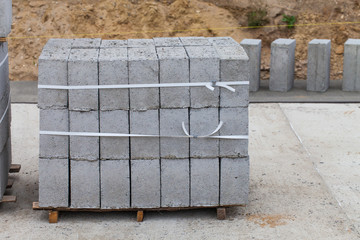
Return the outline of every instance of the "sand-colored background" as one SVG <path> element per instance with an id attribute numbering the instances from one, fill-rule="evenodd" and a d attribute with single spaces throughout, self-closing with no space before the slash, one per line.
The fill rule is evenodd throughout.
<path id="1" fill-rule="evenodd" d="M 293 38 L 297 40 L 296 56 L 296 78 L 306 79 L 307 52 L 307 43 L 314 38 L 332 39 L 331 79 L 342 79 L 342 73 L 343 44 L 349 38 L 360 38 L 360 24 L 332 24 L 326 25 L 322 23 L 343 22 L 355 22 L 360 20 L 360 4 L 358 0 L 265 0 L 254 3 L 250 0 L 164 0 L 151 1 L 131 0 L 66 0 L 60 1 L 48 0 L 44 1 L 32 0 L 13 0 L 13 22 L 12 31 L 9 37 L 10 73 L 10 80 L 37 80 L 37 60 L 46 41 L 51 37 L 73 38 L 78 37 L 99 37 L 105 39 L 147 38 L 171 36 L 230 36 L 239 41 L 245 38 L 258 38 L 263 40 L 262 65 L 262 78 L 268 78 L 270 57 L 270 43 L 277 38 Z M 296 16 L 298 26 L 292 29 L 285 27 L 269 27 L 258 29 L 246 29 L 248 13 L 259 8 L 266 10 L 269 21 L 266 25 L 286 24 L 281 21 L 283 14 Z M 315 24 L 308 26 L 301 26 L 301 24 Z"/>

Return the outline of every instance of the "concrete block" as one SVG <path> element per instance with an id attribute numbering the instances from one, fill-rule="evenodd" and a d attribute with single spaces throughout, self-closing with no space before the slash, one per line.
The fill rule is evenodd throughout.
<path id="1" fill-rule="evenodd" d="M 237 46 L 240 44 L 232 38 L 230 37 L 211 37 L 207 38 L 212 45 L 221 46 Z"/>
<path id="2" fill-rule="evenodd" d="M 100 208 L 100 176 L 99 161 L 85 161 L 71 160 L 70 164 L 71 178 L 70 176 L 71 186 L 71 208 Z"/>
<path id="3" fill-rule="evenodd" d="M 76 38 L 78 39 L 74 39 L 72 46 L 73 49 L 96 49 L 100 48 L 101 42 L 101 38 Z"/>
<path id="4" fill-rule="evenodd" d="M 39 161 L 39 207 L 69 207 L 69 159 L 52 159 L 40 158 Z"/>
<path id="5" fill-rule="evenodd" d="M 219 203 L 219 158 L 215 158 L 211 159 L 190 159 L 191 168 L 190 173 L 191 171 L 191 194 L 190 192 L 191 199 L 190 206 L 217 206 Z"/>
<path id="6" fill-rule="evenodd" d="M 153 160 L 132 160 L 131 163 L 131 208 L 156 208 L 160 207 L 160 163 L 158 158 Z"/>
<path id="7" fill-rule="evenodd" d="M 126 40 L 102 40 L 100 48 L 103 49 L 112 48 L 110 49 L 117 48 L 126 48 L 128 44 L 127 42 L 129 41 Z"/>
<path id="8" fill-rule="evenodd" d="M 9 171 L 12 164 L 12 151 L 11 136 L 11 132 L 8 139 L 8 140 L 5 147 L 7 152 L 8 165 L 8 169 Z"/>
<path id="9" fill-rule="evenodd" d="M 0 151 L 0 196 L 1 200 L 6 188 L 8 180 L 8 175 L 9 171 L 8 166 L 8 151 L 5 150 L 7 149 L 2 148 Z"/>
<path id="10" fill-rule="evenodd" d="M 69 136 L 41 135 L 40 136 L 40 145 L 39 154 L 40 158 L 50 158 L 48 159 L 56 158 L 54 159 L 69 158 Z M 69 115 L 67 109 L 56 109 L 58 110 L 50 109 L 40 109 L 40 131 L 58 131 L 69 132 Z"/>
<path id="11" fill-rule="evenodd" d="M 127 48 L 106 48 L 100 50 L 99 61 L 99 85 L 117 85 L 128 84 L 128 77 Z M 129 89 L 99 89 L 100 99 L 100 110 L 129 110 Z"/>
<path id="12" fill-rule="evenodd" d="M 154 40 L 152 39 L 128 39 L 128 46 L 129 48 L 133 48 L 150 47 L 154 47 L 155 45 Z"/>
<path id="13" fill-rule="evenodd" d="M 188 113 L 188 109 L 160 109 L 160 136 L 185 136 L 185 135 L 182 129 L 182 122 L 184 122 L 188 130 L 189 128 Z M 172 138 L 160 137 L 160 150 L 161 158 L 173 159 L 184 158 L 189 158 L 189 138 Z"/>
<path id="14" fill-rule="evenodd" d="M 218 108 L 206 108 L 202 109 L 190 109 L 190 135 L 199 136 L 207 135 L 213 132 L 217 127 L 219 123 L 219 112 Z M 190 142 L 190 157 L 195 158 L 211 158 L 218 157 L 219 153 L 219 139 L 201 138 L 196 139 L 191 137 Z M 217 132 L 214 136 L 218 135 Z"/>
<path id="15" fill-rule="evenodd" d="M 276 91 L 285 92 L 289 90 L 293 87 L 294 81 L 295 58 L 295 54 L 296 40 L 290 39 L 278 39 L 273 41 L 271 45 L 271 53 L 270 74 L 269 87 L 270 91 Z"/>
<path id="16" fill-rule="evenodd" d="M 7 55 L 8 53 L 8 44 L 6 43 L 0 43 L 0 118 L 1 118 L 6 109 L 8 105 L 10 93 L 9 74 L 9 64 Z"/>
<path id="17" fill-rule="evenodd" d="M 157 52 L 159 60 L 160 70 L 160 83 L 189 83 L 189 60 L 186 53 L 185 49 L 182 47 L 158 47 Z M 190 107 L 190 91 L 189 87 L 176 87 L 172 88 L 160 88 L 160 102 L 161 108 L 185 108 Z"/>
<path id="18" fill-rule="evenodd" d="M 262 41 L 259 39 L 244 39 L 240 44 L 245 50 L 249 58 L 250 72 L 250 83 L 249 90 L 252 92 L 258 91 L 260 86 L 260 79 L 261 61 L 261 57 Z"/>
<path id="19" fill-rule="evenodd" d="M 158 135 L 159 135 L 159 115 L 158 110 L 150 110 L 141 112 L 130 111 L 130 133 L 133 134 Z M 160 155 L 160 141 L 158 137 L 130 137 L 131 155 L 131 159 L 159 159 Z"/>
<path id="20" fill-rule="evenodd" d="M 60 39 L 53 38 L 51 39 L 49 39 L 43 48 L 42 52 L 43 51 L 53 51 L 57 49 L 65 50 L 68 49 L 68 50 L 71 49 L 72 45 L 74 41 L 74 39 L 64 39 L 58 38 Z"/>
<path id="21" fill-rule="evenodd" d="M 330 82 L 330 70 L 331 48 L 331 40 L 321 39 L 315 39 L 309 42 L 308 51 L 307 79 L 307 91 L 314 91 L 325 92 L 329 88 Z"/>
<path id="22" fill-rule="evenodd" d="M 129 137 L 100 137 L 100 159 L 104 160 L 113 159 L 111 160 L 124 159 L 129 159 Z M 100 111 L 100 133 L 120 133 L 129 134 L 129 120 L 128 111 L 117 110 L 113 111 Z"/>
<path id="23" fill-rule="evenodd" d="M 178 37 L 170 37 L 168 38 L 154 38 L 154 43 L 156 47 L 177 47 L 184 46 Z"/>
<path id="24" fill-rule="evenodd" d="M 0 37 L 7 37 L 11 31 L 12 17 L 12 0 L 0 0 Z"/>
<path id="25" fill-rule="evenodd" d="M 100 161 L 101 181 L 101 209 L 107 209 L 130 208 L 130 174 L 129 169 L 130 169 L 128 160 L 110 160 L 106 161 Z"/>
<path id="26" fill-rule="evenodd" d="M 70 48 L 54 47 L 57 46 L 62 46 L 61 41 L 57 41 L 53 40 L 55 41 L 50 42 L 48 47 L 44 50 L 42 52 L 39 59 L 38 85 L 57 85 L 68 86 L 68 61 L 70 53 Z M 57 109 L 68 108 L 68 90 L 38 89 L 38 107 L 41 109 L 46 109 L 48 108 Z M 66 43 L 62 44 L 66 46 Z"/>
<path id="27" fill-rule="evenodd" d="M 220 130 L 220 136 L 243 135 L 248 135 L 248 108 L 220 108 L 220 118 L 223 122 L 223 126 Z M 220 157 L 244 157 L 248 156 L 248 140 L 220 139 Z"/>
<path id="28" fill-rule="evenodd" d="M 98 85 L 98 61 L 99 49 L 72 49 L 69 57 L 68 66 L 68 80 L 70 86 L 93 85 Z M 85 111 L 98 110 L 98 89 L 93 90 L 69 90 L 69 110 L 78 111 Z"/>
<path id="29" fill-rule="evenodd" d="M 220 60 L 218 54 L 213 46 L 189 46 L 185 47 L 190 60 L 190 82 L 205 82 L 220 81 L 220 75 L 219 71 L 220 65 Z M 219 106 L 219 90 L 217 87 L 213 92 L 205 87 L 191 87 L 190 90 L 190 100 L 192 108 L 217 107 Z"/>
<path id="30" fill-rule="evenodd" d="M 129 74 L 129 84 L 155 84 L 159 83 L 159 65 L 156 52 L 155 47 L 141 48 L 128 48 Z M 136 89 L 130 89 L 130 108 L 133 110 L 138 110 L 159 109 L 159 88 L 138 88 Z"/>
<path id="31" fill-rule="evenodd" d="M 221 82 L 244 81 L 250 81 L 250 72 L 249 59 L 244 49 L 239 45 L 237 46 L 215 46 L 216 49 L 220 57 L 220 76 Z M 219 88 L 220 94 L 220 107 L 243 107 L 248 106 L 249 92 L 249 85 L 241 85 L 237 86 L 230 86 L 235 89 L 235 93 L 224 88 Z"/>
<path id="32" fill-rule="evenodd" d="M 249 185 L 249 158 L 237 158 L 233 159 L 227 158 L 222 158 L 220 166 L 221 166 L 220 175 L 220 205 L 239 205 L 248 203 Z"/>
<path id="33" fill-rule="evenodd" d="M 190 190 L 189 159 L 161 159 L 161 207 L 188 207 L 190 203 Z"/>
<path id="34" fill-rule="evenodd" d="M 70 136 L 70 158 L 73 160 L 99 160 L 99 137 Z M 83 112 L 71 111 L 69 112 L 70 126 L 70 132 L 99 132 L 99 115 L 98 111 Z"/>
<path id="35" fill-rule="evenodd" d="M 182 41 L 183 46 L 208 46 L 212 45 L 207 38 L 203 37 L 180 37 L 181 43 Z"/>
<path id="36" fill-rule="evenodd" d="M 345 91 L 360 91 L 360 70 L 359 72 L 360 66 L 360 39 L 349 39 L 345 42 L 344 55 L 343 78 L 342 90 Z"/>
<path id="37" fill-rule="evenodd" d="M 8 140 L 8 138 L 10 135 L 11 116 L 11 114 L 9 110 L 5 113 L 6 114 L 0 113 L 0 119 L 3 115 L 4 117 L 1 123 L 0 124 L 0 151 L 4 148 Z"/>

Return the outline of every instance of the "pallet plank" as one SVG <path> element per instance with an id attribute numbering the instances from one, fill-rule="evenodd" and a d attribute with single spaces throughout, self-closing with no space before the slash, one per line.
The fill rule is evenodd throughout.
<path id="1" fill-rule="evenodd" d="M 57 211 L 49 210 L 49 223 L 56 223 L 58 222 L 58 218 L 59 212 Z"/>
<path id="2" fill-rule="evenodd" d="M 137 222 L 143 222 L 144 214 L 144 212 L 142 211 L 137 211 Z"/>
<path id="3" fill-rule="evenodd" d="M 8 179 L 8 182 L 6 188 L 8 189 L 12 188 L 12 187 L 14 183 L 14 179 Z"/>
<path id="4" fill-rule="evenodd" d="M 8 195 L 4 195 L 1 201 L 1 203 L 10 202 L 15 202 L 17 201 L 17 197 L 15 196 Z"/>
<path id="5" fill-rule="evenodd" d="M 0 42 L 7 42 L 7 38 L 3 37 L 1 37 L 0 40 Z"/>
<path id="6" fill-rule="evenodd" d="M 226 208 L 217 208 L 217 219 L 220 220 L 225 220 L 226 218 Z"/>
<path id="7" fill-rule="evenodd" d="M 21 164 L 11 164 L 10 168 L 9 173 L 16 173 L 20 172 L 21 166 Z"/>

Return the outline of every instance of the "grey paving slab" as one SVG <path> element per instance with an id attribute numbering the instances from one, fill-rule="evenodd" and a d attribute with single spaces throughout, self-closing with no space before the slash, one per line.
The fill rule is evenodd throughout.
<path id="1" fill-rule="evenodd" d="M 156 47 L 175 47 L 184 46 L 178 37 L 163 37 L 161 38 L 154 38 L 154 43 Z"/>
<path id="2" fill-rule="evenodd" d="M 76 40 L 75 38 L 71 47 L 74 49 L 96 49 L 100 48 L 101 42 L 101 38 L 77 38 Z"/>
<path id="3" fill-rule="evenodd" d="M 50 51 L 55 49 L 59 49 L 59 48 L 64 50 L 69 49 L 71 49 L 72 45 L 74 41 L 74 39 L 70 39 L 56 38 L 52 38 L 47 41 L 48 42 L 44 45 L 43 50 L 44 51 Z"/>
<path id="4" fill-rule="evenodd" d="M 152 39 L 128 39 L 128 47 L 131 48 L 136 48 L 147 47 L 151 47 L 155 46 L 154 40 Z"/>
<path id="5" fill-rule="evenodd" d="M 50 159 L 40 158 L 39 161 L 39 207 L 69 207 L 69 159 Z"/>
<path id="6" fill-rule="evenodd" d="M 212 44 L 218 46 L 237 46 L 240 44 L 232 38 L 230 37 L 210 37 L 206 39 Z"/>
<path id="7" fill-rule="evenodd" d="M 100 161 L 100 169 L 101 173 L 100 177 L 101 187 L 101 209 L 107 209 L 130 208 L 130 173 L 129 160 L 109 160 L 107 161 Z"/>
<path id="8" fill-rule="evenodd" d="M 186 46 L 210 46 L 211 44 L 209 40 L 207 38 L 203 37 L 180 37 L 180 39 L 183 45 Z"/>
<path id="9" fill-rule="evenodd" d="M 125 48 L 129 45 L 127 43 L 128 41 L 126 40 L 102 40 L 100 47 L 101 49 L 105 48 L 103 49 L 111 48 L 109 49 L 118 48 Z"/>

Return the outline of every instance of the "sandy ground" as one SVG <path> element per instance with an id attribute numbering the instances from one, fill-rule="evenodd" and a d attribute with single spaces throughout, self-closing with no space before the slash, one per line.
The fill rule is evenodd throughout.
<path id="1" fill-rule="evenodd" d="M 66 0 L 62 1 L 52 0 L 13 0 L 13 25 L 9 40 L 10 62 L 10 80 L 37 80 L 37 61 L 43 46 L 49 38 L 54 37 L 72 38 L 77 37 L 99 37 L 106 39 L 146 38 L 172 36 L 230 36 L 240 42 L 243 38 L 258 38 L 263 40 L 262 78 L 269 78 L 270 43 L 277 38 L 293 38 L 297 40 L 296 60 L 296 79 L 306 79 L 307 51 L 307 45 L 310 40 L 317 38 L 332 39 L 332 58 L 331 79 L 342 79 L 343 44 L 349 38 L 360 38 L 360 24 L 323 25 L 334 22 L 358 22 L 360 14 L 360 5 L 358 0 L 289 0 L 262 0 L 258 1 L 242 0 L 164 0 L 150 1 L 128 0 Z M 258 29 L 242 29 L 248 25 L 247 14 L 257 9 L 266 10 L 267 25 L 285 25 L 282 21 L 283 14 L 296 16 L 299 26 L 292 29 L 284 27 L 270 27 Z"/>
<path id="2" fill-rule="evenodd" d="M 17 203 L 0 204 L 0 239 L 9 239 L 287 239 L 304 239 L 329 240 L 338 239 L 351 240 L 360 239 L 360 175 L 360 154 L 358 146 L 360 133 L 354 129 L 360 117 L 360 104 L 250 104 L 250 144 L 249 148 L 250 158 L 250 202 L 246 208 L 229 208 L 228 219 L 224 221 L 216 220 L 215 210 L 199 210 L 176 212 L 159 212 L 145 213 L 145 222 L 136 223 L 136 213 L 61 213 L 58 224 L 47 224 L 47 211 L 35 211 L 31 209 L 32 202 L 38 200 L 38 110 L 35 104 L 12 104 L 12 128 L 13 162 L 22 164 L 21 173 L 11 175 L 16 180 L 13 188 L 7 193 L 17 195 L 18 199 Z"/>

